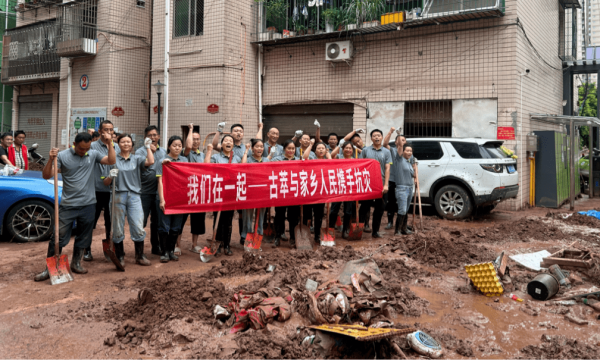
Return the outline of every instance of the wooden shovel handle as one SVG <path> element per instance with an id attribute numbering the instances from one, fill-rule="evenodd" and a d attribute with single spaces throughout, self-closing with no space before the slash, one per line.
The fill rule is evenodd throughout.
<path id="1" fill-rule="evenodd" d="M 53 161 L 54 179 L 54 203 L 55 207 L 54 212 L 54 223 L 55 245 L 55 256 L 59 256 L 59 207 L 58 184 L 58 174 L 57 161 L 57 157 L 54 157 Z"/>

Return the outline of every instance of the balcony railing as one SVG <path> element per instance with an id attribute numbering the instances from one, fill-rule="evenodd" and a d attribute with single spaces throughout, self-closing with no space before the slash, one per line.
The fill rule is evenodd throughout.
<path id="1" fill-rule="evenodd" d="M 3 38 L 3 45 L 1 79 L 3 84 L 12 85 L 35 82 L 42 80 L 55 80 L 59 79 L 60 69 L 60 58 L 56 53 L 56 41 L 59 30 L 54 20 L 43 22 L 17 29 L 7 30 Z"/>
<path id="2" fill-rule="evenodd" d="M 309 0 L 306 6 L 296 6 L 297 0 L 263 0 L 256 3 L 257 25 L 254 36 L 254 42 L 267 44 L 278 42 L 287 43 L 337 37 L 340 32 L 355 33 L 353 32 L 368 33 L 397 30 L 399 26 L 406 27 L 428 25 L 503 16 L 505 11 L 505 0 Z"/>
<path id="3" fill-rule="evenodd" d="M 97 23 L 97 0 L 84 0 L 74 3 L 66 3 L 60 7 L 57 16 L 57 23 L 61 30 L 57 43 L 57 54 L 62 57 L 78 57 L 96 55 Z"/>

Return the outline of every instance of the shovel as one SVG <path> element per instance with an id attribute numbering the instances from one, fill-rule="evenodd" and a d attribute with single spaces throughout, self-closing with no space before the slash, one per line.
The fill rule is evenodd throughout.
<path id="1" fill-rule="evenodd" d="M 205 263 L 207 263 L 213 258 L 217 251 L 216 249 L 213 249 L 213 245 L 214 245 L 217 232 L 218 225 L 221 213 L 221 211 L 219 211 L 216 216 L 215 221 L 213 225 L 213 236 L 209 245 L 209 246 L 203 248 L 200 252 L 200 260 Z"/>
<path id="2" fill-rule="evenodd" d="M 121 264 L 114 251 L 113 238 L 114 234 L 115 218 L 115 207 L 116 199 L 115 195 L 116 183 L 116 177 L 114 177 L 112 183 L 113 184 L 112 189 L 112 195 L 111 218 L 111 232 L 110 236 L 109 241 L 103 241 L 103 250 L 105 257 L 108 257 L 115 265 L 117 269 L 121 271 L 125 271 L 125 269 Z"/>
<path id="3" fill-rule="evenodd" d="M 46 259 L 47 267 L 52 285 L 61 284 L 74 281 L 70 268 L 67 255 L 60 255 L 59 251 L 59 214 L 58 179 L 57 156 L 54 159 L 54 190 L 55 206 L 54 213 L 55 249 L 55 255 Z"/>
<path id="4" fill-rule="evenodd" d="M 255 224 L 255 228 L 253 233 L 247 233 L 245 241 L 244 249 L 249 252 L 253 252 L 260 251 L 263 238 L 263 235 L 258 234 L 258 228 L 260 216 L 260 209 L 256 209 L 255 214 L 256 219 Z"/>
<path id="5" fill-rule="evenodd" d="M 328 246 L 332 247 L 335 246 L 335 229 L 329 227 L 329 216 L 326 216 L 326 228 L 322 228 L 321 231 L 320 239 L 321 243 L 321 246 Z M 327 204 L 327 209 L 326 214 L 329 214 L 330 210 L 330 203 Z"/>
<path id="6" fill-rule="evenodd" d="M 359 223 L 359 218 L 358 213 L 359 203 L 360 202 L 356 201 L 356 223 L 351 223 L 350 225 L 349 234 L 347 239 L 350 240 L 361 240 L 364 228 L 364 223 Z"/>
<path id="7" fill-rule="evenodd" d="M 300 209 L 300 223 L 296 226 L 294 230 L 296 246 L 296 250 L 313 250 L 313 248 L 311 240 L 311 236 L 310 227 L 306 225 L 303 225 L 303 207 L 301 204 Z"/>

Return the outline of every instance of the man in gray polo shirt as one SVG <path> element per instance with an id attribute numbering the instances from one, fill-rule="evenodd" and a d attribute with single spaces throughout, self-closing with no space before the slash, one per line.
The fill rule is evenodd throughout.
<path id="1" fill-rule="evenodd" d="M 282 145 L 277 144 L 279 137 L 279 128 L 273 127 L 267 132 L 267 141 L 264 145 L 264 149 L 263 156 L 267 157 L 273 152 L 272 158 L 279 156 L 283 156 L 284 151 Z"/>
<path id="2" fill-rule="evenodd" d="M 91 136 L 87 133 L 80 133 L 76 136 L 73 146 L 59 153 L 57 148 L 53 148 L 50 152 L 48 161 L 43 170 L 43 179 L 51 179 L 54 175 L 54 158 L 57 158 L 57 166 L 61 171 L 63 184 L 61 202 L 59 208 L 59 253 L 62 253 L 62 248 L 68 245 L 70 240 L 73 221 L 77 221 L 79 232 L 76 236 L 71 264 L 71 270 L 76 273 L 84 275 L 88 271 L 81 266 L 81 260 L 84 250 L 91 245 L 96 200 L 93 174 L 95 164 L 112 165 L 116 163 L 116 153 L 112 146 L 108 146 L 108 154 L 105 156 L 94 150 L 90 150 L 91 146 Z M 47 267 L 43 272 L 35 276 L 34 280 L 39 282 L 50 278 Z M 55 248 L 54 241 L 50 241 L 48 246 L 47 257 L 55 256 Z M 106 145 L 110 145 L 112 136 L 106 132 L 101 137 Z"/>
<path id="3" fill-rule="evenodd" d="M 390 172 L 390 167 L 392 163 L 391 153 L 388 149 L 383 147 L 383 134 L 381 130 L 375 129 L 370 134 L 373 145 L 364 148 L 360 156 L 361 158 L 374 159 L 378 161 L 380 165 L 383 184 L 383 190 L 382 197 L 374 200 L 369 200 L 361 201 L 359 216 L 360 222 L 363 222 L 372 206 L 375 208 L 373 215 L 372 232 L 372 238 L 379 238 L 383 237 L 379 233 L 379 229 L 387 200 L 388 185 Z"/>
<path id="4" fill-rule="evenodd" d="M 111 222 L 110 203 L 109 205 L 111 195 L 109 186 L 104 185 L 103 181 L 106 175 L 110 172 L 110 167 L 99 163 L 94 165 L 94 172 L 93 176 L 94 180 L 96 196 L 96 203 L 94 223 L 94 229 L 102 211 L 104 214 L 104 222 L 106 238 L 104 239 L 109 239 L 111 232 L 112 220 Z M 117 154 L 121 151 L 120 150 L 117 144 L 111 141 L 108 145 L 103 143 L 103 136 L 99 140 L 92 142 L 91 149 L 98 152 L 105 157 L 108 153 L 108 148 L 113 147 Z M 115 129 L 111 121 L 106 120 L 101 122 L 99 131 L 101 134 L 106 133 L 113 135 Z M 84 256 L 84 261 L 93 261 L 93 257 L 91 251 L 91 247 L 85 249 Z"/>
<path id="5" fill-rule="evenodd" d="M 151 125 L 145 129 L 145 137 L 151 139 L 152 143 L 149 150 L 153 152 L 155 161 L 153 165 L 142 170 L 141 179 L 142 184 L 141 195 L 142 205 L 144 214 L 143 219 L 143 224 L 145 228 L 149 216 L 151 221 L 150 230 L 151 254 L 162 256 L 158 236 L 158 228 L 159 220 L 157 211 L 158 207 L 157 196 L 158 183 L 157 172 L 157 168 L 162 161 L 166 156 L 166 152 L 164 148 L 160 147 L 159 142 L 159 132 L 157 126 Z M 141 147 L 136 151 L 136 155 L 146 157 L 147 155 L 147 148 Z"/>

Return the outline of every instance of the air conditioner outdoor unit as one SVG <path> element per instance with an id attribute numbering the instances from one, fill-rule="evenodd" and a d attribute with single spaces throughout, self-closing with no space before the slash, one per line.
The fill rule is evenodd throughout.
<path id="1" fill-rule="evenodd" d="M 333 62 L 342 62 L 347 61 L 352 59 L 353 53 L 353 47 L 351 41 L 337 41 L 339 42 L 327 43 L 326 46 L 326 60 Z"/>

